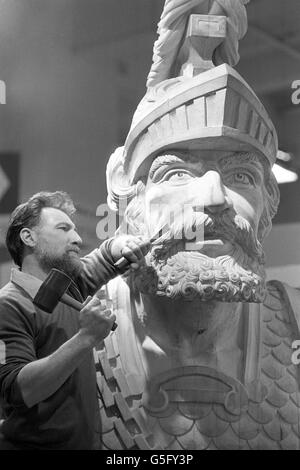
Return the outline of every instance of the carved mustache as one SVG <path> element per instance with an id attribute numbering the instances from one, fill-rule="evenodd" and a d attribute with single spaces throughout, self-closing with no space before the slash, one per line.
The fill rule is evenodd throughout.
<path id="1" fill-rule="evenodd" d="M 191 234 L 201 234 L 203 235 L 202 240 L 213 237 L 217 238 L 226 239 L 232 243 L 238 244 L 249 257 L 256 259 L 262 264 L 264 264 L 264 255 L 262 247 L 260 243 L 257 239 L 256 235 L 249 222 L 241 216 L 232 212 L 228 212 L 220 214 L 209 214 L 201 212 L 190 211 L 184 217 L 174 218 L 169 225 L 164 225 L 160 230 L 159 235 L 153 243 L 153 250 L 156 256 L 161 252 L 169 250 L 172 245 L 177 244 L 179 240 L 188 240 L 185 234 L 189 234 L 189 240 L 191 243 Z"/>

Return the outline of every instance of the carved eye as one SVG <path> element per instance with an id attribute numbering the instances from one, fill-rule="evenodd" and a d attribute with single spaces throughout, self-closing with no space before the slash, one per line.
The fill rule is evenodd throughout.
<path id="1" fill-rule="evenodd" d="M 175 170 L 177 171 L 172 171 L 168 172 L 165 176 L 165 180 L 167 180 L 175 183 L 179 182 L 178 183 L 184 182 L 191 178 L 191 175 L 188 173 L 182 170 Z"/>
<path id="2" fill-rule="evenodd" d="M 252 177 L 248 174 L 246 173 L 238 172 L 233 175 L 233 181 L 236 183 L 246 185 L 254 185 L 254 181 Z"/>

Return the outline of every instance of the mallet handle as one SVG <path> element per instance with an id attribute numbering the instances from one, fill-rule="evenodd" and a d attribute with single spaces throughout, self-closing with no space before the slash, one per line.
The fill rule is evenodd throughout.
<path id="1" fill-rule="evenodd" d="M 120 274 L 122 274 L 129 268 L 131 263 L 125 257 L 121 257 L 114 265 L 117 269 Z"/>
<path id="2" fill-rule="evenodd" d="M 83 306 L 83 304 L 78 301 L 74 299 L 70 296 L 66 294 L 63 294 L 60 301 L 65 304 L 77 310 L 78 311 L 82 310 Z M 115 321 L 111 329 L 113 331 L 117 328 L 117 324 Z"/>
<path id="3" fill-rule="evenodd" d="M 63 294 L 62 298 L 61 296 L 61 302 L 79 311 L 83 308 L 83 304 L 78 301 L 74 299 L 70 296 L 66 294 Z"/>

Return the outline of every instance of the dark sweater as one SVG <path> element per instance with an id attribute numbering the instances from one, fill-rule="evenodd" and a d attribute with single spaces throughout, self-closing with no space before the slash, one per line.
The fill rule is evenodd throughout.
<path id="1" fill-rule="evenodd" d="M 31 362 L 45 357 L 51 354 L 79 331 L 78 312 L 60 302 L 52 314 L 48 314 L 33 305 L 33 287 L 36 281 L 34 277 L 13 269 L 11 280 L 0 292 L 0 338 L 2 349 L 5 349 L 5 357 L 0 357 L 0 394 L 4 420 L 1 430 L 5 439 L 0 442 L 0 449 L 12 445 L 19 449 L 91 449 L 93 446 L 95 423 L 98 416 L 95 371 L 92 351 L 86 355 L 80 364 L 61 387 L 47 399 L 30 408 L 25 405 L 18 386 L 16 378 L 22 367 Z M 82 259 L 84 268 L 80 276 L 67 292 L 81 302 L 89 295 L 93 295 L 100 287 L 117 274 L 107 250 L 107 242 Z"/>

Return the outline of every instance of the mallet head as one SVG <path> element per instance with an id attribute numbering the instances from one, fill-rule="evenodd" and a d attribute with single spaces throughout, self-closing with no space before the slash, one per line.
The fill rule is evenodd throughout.
<path id="1" fill-rule="evenodd" d="M 51 314 L 61 300 L 65 304 L 70 306 L 78 311 L 79 311 L 83 308 L 82 304 L 68 295 L 64 295 L 68 289 L 72 281 L 70 277 L 63 272 L 53 268 L 48 275 L 44 282 L 43 282 L 33 300 L 33 303 L 39 308 L 46 312 Z M 113 332 L 117 327 L 117 324 L 116 325 L 115 321 L 111 328 Z"/>
<path id="2" fill-rule="evenodd" d="M 72 282 L 71 278 L 64 273 L 58 270 L 53 268 L 50 272 L 45 280 L 40 287 L 36 295 L 33 300 L 33 303 L 39 308 L 47 312 L 48 313 L 52 313 L 65 293 Z"/>

